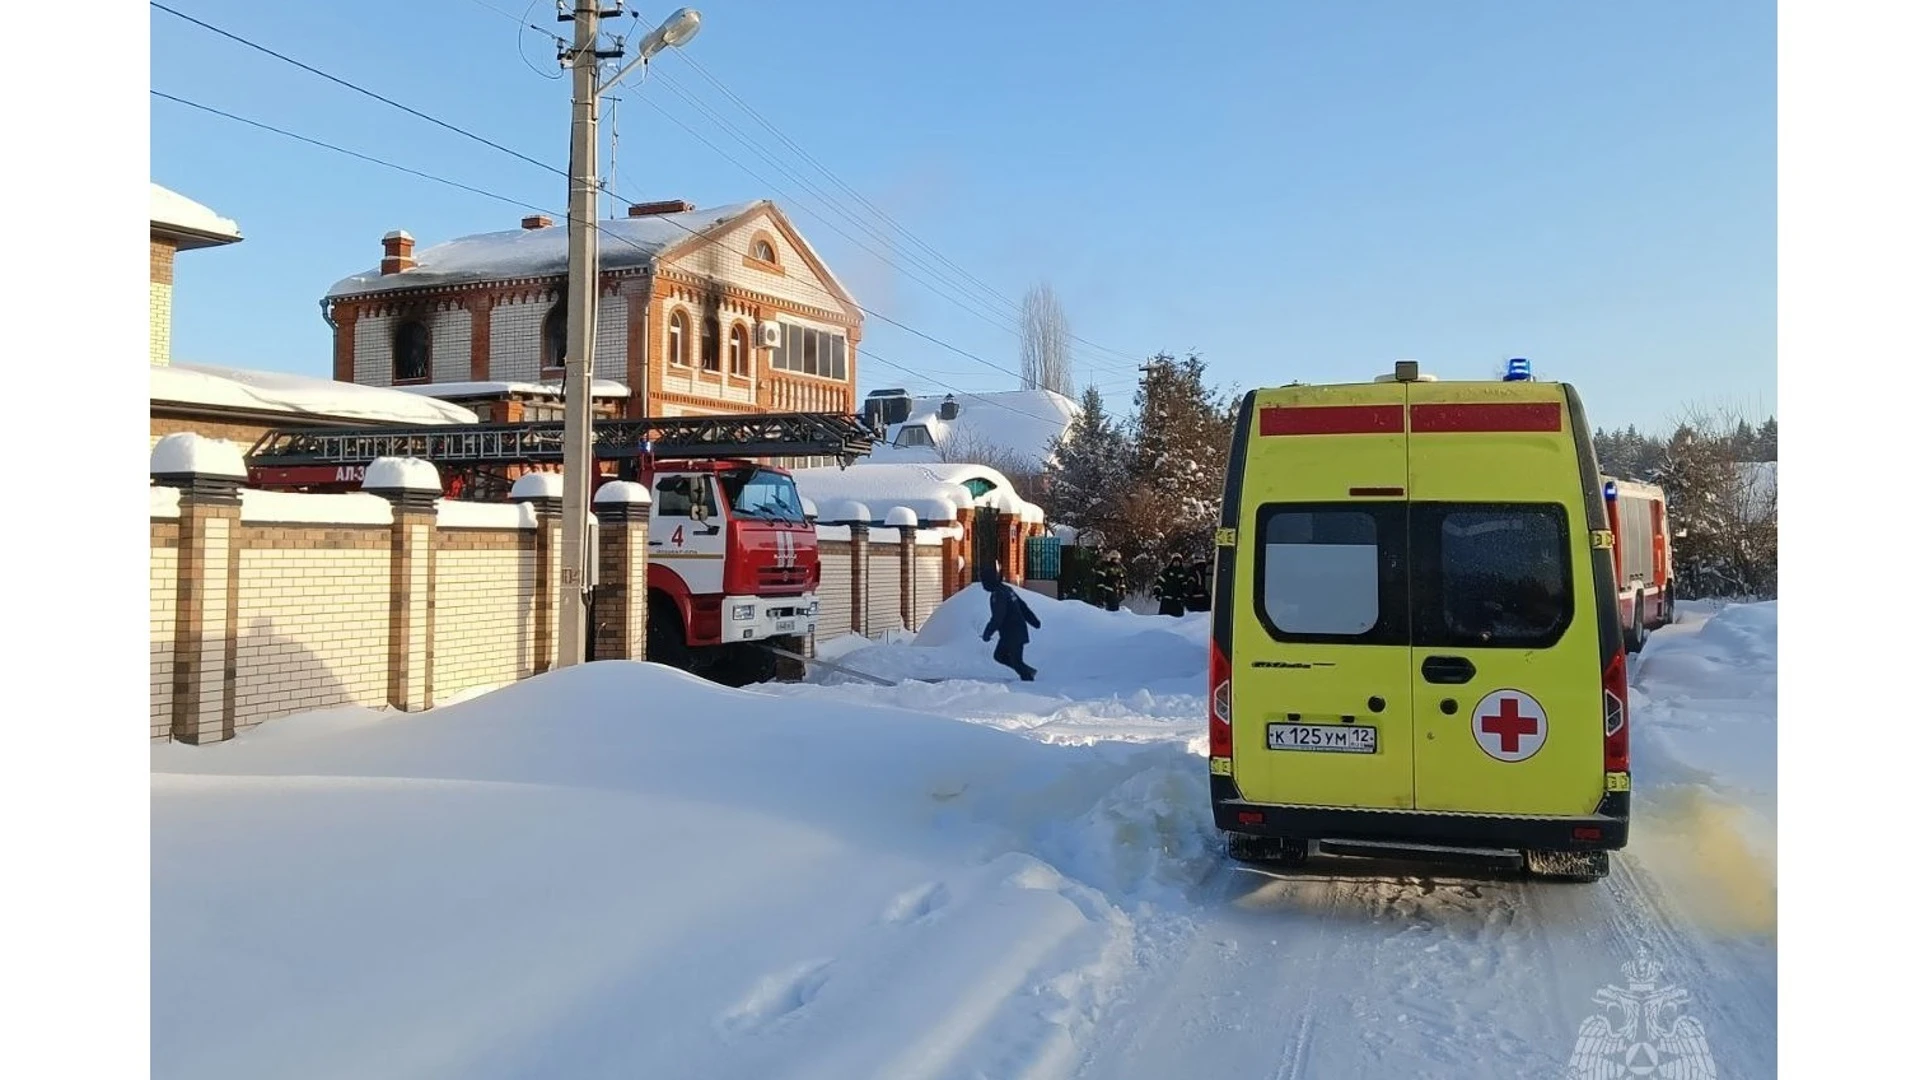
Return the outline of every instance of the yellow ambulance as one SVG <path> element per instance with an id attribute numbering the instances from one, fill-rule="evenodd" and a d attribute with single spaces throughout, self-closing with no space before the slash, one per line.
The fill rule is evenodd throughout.
<path id="1" fill-rule="evenodd" d="M 1233 858 L 1298 863 L 1315 853 L 1448 859 L 1504 856 L 1549 879 L 1597 881 L 1627 842 L 1630 790 L 1626 660 L 1602 482 L 1581 401 L 1571 385 L 1535 380 L 1526 360 L 1514 360 L 1502 381 L 1439 381 L 1408 360 L 1370 384 L 1272 387 L 1247 393 L 1237 417 L 1217 539 L 1208 708 L 1213 810 Z"/>

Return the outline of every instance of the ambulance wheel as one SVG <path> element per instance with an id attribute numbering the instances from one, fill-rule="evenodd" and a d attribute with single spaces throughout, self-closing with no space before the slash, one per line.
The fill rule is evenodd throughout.
<path id="1" fill-rule="evenodd" d="M 1292 838 L 1274 838 L 1235 833 L 1228 833 L 1228 855 L 1237 861 L 1248 862 L 1274 863 L 1283 866 L 1299 866 L 1305 863 L 1307 856 L 1307 843 L 1303 840 Z"/>
<path id="2" fill-rule="evenodd" d="M 1608 876 L 1611 864 L 1610 852 L 1604 851 L 1568 852 L 1564 851 L 1526 851 L 1524 855 L 1526 869 L 1531 876 L 1545 880 L 1585 883 L 1596 882 Z"/>

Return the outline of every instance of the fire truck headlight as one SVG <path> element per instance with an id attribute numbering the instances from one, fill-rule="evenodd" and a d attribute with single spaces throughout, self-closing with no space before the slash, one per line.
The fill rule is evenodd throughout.
<path id="1" fill-rule="evenodd" d="M 732 606 L 731 617 L 734 621 L 747 621 L 754 618 L 754 606 L 750 604 L 741 604 Z"/>
<path id="2" fill-rule="evenodd" d="M 819 602 L 817 598 L 809 602 L 807 613 L 810 616 L 817 616 L 819 611 Z"/>

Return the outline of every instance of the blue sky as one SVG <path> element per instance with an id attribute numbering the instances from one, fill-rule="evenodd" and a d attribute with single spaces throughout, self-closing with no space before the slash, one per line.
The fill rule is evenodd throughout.
<path id="1" fill-rule="evenodd" d="M 1198 350 L 1223 387 L 1369 378 L 1408 356 L 1444 377 L 1487 377 L 1511 354 L 1580 386 L 1596 424 L 1664 428 L 1689 403 L 1736 406 L 1757 417 L 1775 411 L 1775 29 L 1772 5 L 1743 2 L 1229 2 L 1177 4 L 711 0 L 699 38 L 621 92 L 616 190 L 629 199 L 686 198 L 700 205 L 775 198 L 867 307 L 1006 368 L 1019 368 L 1010 315 L 896 252 L 926 256 L 908 239 L 885 245 L 807 190 L 832 193 L 871 229 L 889 228 L 734 104 L 689 58 L 921 242 L 1011 299 L 1043 279 L 1060 293 L 1077 334 L 1114 352 L 1081 349 L 1078 377 L 1130 396 L 1129 356 Z M 331 360 L 318 300 L 334 280 L 377 264 L 381 234 L 402 227 L 425 243 L 515 226 L 523 210 L 151 99 L 153 178 L 240 222 L 244 244 L 183 254 L 177 266 L 174 350 L 179 360 L 324 374 Z M 548 36 L 516 27 L 516 17 L 562 34 L 551 0 L 350 0 L 268 7 L 228 0 L 165 0 L 179 9 L 558 166 L 565 166 L 568 91 Z M 564 208 L 564 180 L 151 9 L 153 88 L 540 206 Z M 1008 375 L 870 318 L 863 347 L 920 375 L 863 363 L 860 387 L 1004 389 Z M 748 149 L 683 92 L 761 145 Z M 729 162 L 668 117 L 690 126 L 737 159 Z"/>

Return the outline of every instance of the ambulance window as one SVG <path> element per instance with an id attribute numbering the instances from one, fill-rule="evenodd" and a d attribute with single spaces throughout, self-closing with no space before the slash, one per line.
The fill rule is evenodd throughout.
<path id="1" fill-rule="evenodd" d="M 1415 511 L 1416 580 L 1433 591 L 1418 590 L 1414 598 L 1416 645 L 1467 647 L 1545 647 L 1557 641 L 1573 621 L 1573 582 L 1567 514 L 1562 506 L 1551 504 L 1418 504 Z"/>
<path id="2" fill-rule="evenodd" d="M 1398 507 L 1357 507 L 1350 504 L 1276 505 L 1261 508 L 1255 574 L 1256 612 L 1272 636 L 1279 640 L 1405 643 L 1400 549 L 1404 539 L 1404 520 Z"/>

